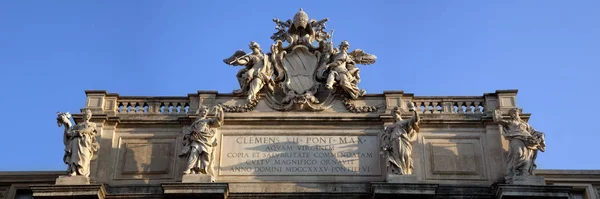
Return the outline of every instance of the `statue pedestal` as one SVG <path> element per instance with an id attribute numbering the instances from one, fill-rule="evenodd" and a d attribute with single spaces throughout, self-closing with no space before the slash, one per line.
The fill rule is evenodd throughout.
<path id="1" fill-rule="evenodd" d="M 210 183 L 215 181 L 210 175 L 204 174 L 184 174 L 182 177 L 182 183 Z"/>
<path id="2" fill-rule="evenodd" d="M 572 188 L 571 186 L 555 186 L 533 185 L 513 185 L 515 184 L 508 185 L 502 184 L 497 186 L 494 194 L 494 198 L 499 199 L 527 198 L 532 199 L 568 199 Z"/>
<path id="3" fill-rule="evenodd" d="M 436 184 L 428 184 L 418 183 L 417 176 L 415 175 L 400 175 L 388 174 L 385 182 L 371 183 L 371 189 L 373 193 L 373 198 L 431 198 L 435 198 L 438 185 Z"/>
<path id="4" fill-rule="evenodd" d="M 59 176 L 56 180 L 55 185 L 45 186 L 32 186 L 31 189 L 35 198 L 45 198 L 49 199 L 68 198 L 84 198 L 101 199 L 105 198 L 106 192 L 104 186 L 101 184 L 90 184 L 89 177 L 81 176 Z"/>
<path id="5" fill-rule="evenodd" d="M 386 182 L 391 183 L 417 183 L 417 177 L 414 175 L 400 175 L 388 174 L 386 181 Z"/>
<path id="6" fill-rule="evenodd" d="M 544 178 L 541 176 L 515 176 L 513 179 L 513 183 L 511 184 L 518 185 L 546 185 Z"/>
<path id="7" fill-rule="evenodd" d="M 431 199 L 435 198 L 438 185 L 436 184 L 425 184 L 403 183 L 385 183 L 371 183 L 371 189 L 373 194 L 373 198 L 377 199 L 378 198 L 418 198 Z"/>
<path id="8" fill-rule="evenodd" d="M 162 186 L 164 193 L 167 198 L 197 198 L 218 199 L 222 199 L 227 198 L 228 194 L 228 183 L 163 183 Z"/>
<path id="9" fill-rule="evenodd" d="M 181 183 L 163 183 L 162 185 L 164 192 L 165 196 L 169 198 L 213 198 L 218 199 L 227 198 L 228 194 L 228 183 L 214 183 L 214 178 L 209 175 L 205 174 L 183 174 Z"/>
<path id="10" fill-rule="evenodd" d="M 72 198 L 79 199 L 77 198 L 86 199 L 104 199 L 106 195 L 106 190 L 102 184 L 81 184 L 79 185 L 58 185 L 32 186 L 30 187 L 33 193 L 33 198 L 54 199 Z"/>
<path id="11" fill-rule="evenodd" d="M 90 181 L 88 177 L 82 176 L 59 176 L 56 180 L 55 184 L 58 185 L 85 185 L 90 184 Z"/>

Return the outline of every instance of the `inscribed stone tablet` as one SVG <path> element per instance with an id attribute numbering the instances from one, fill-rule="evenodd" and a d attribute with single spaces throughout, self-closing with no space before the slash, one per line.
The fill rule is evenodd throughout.
<path id="1" fill-rule="evenodd" d="M 220 175 L 380 175 L 379 157 L 377 136 L 320 136 L 301 135 L 297 136 L 224 136 L 222 142 Z"/>

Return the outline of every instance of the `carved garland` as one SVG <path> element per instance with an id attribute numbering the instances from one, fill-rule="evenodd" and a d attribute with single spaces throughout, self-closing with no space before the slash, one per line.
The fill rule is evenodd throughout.
<path id="1" fill-rule="evenodd" d="M 345 106 L 347 110 L 353 113 L 366 113 L 373 112 L 377 111 L 379 107 L 373 106 L 356 106 L 355 104 L 351 103 L 351 100 L 345 95 L 342 96 L 342 101 Z"/>
<path id="2" fill-rule="evenodd" d="M 242 112 L 249 112 L 253 110 L 257 105 L 260 97 L 257 97 L 256 99 L 246 104 L 240 105 L 229 105 L 221 104 L 222 107 L 224 112 L 237 112 L 241 113 Z"/>

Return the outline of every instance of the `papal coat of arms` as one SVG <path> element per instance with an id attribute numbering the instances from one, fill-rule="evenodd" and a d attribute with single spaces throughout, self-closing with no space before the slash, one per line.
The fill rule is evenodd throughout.
<path id="1" fill-rule="evenodd" d="M 318 20 L 313 19 L 309 20 L 308 15 L 301 9 L 295 15 L 293 20 L 282 21 L 278 19 L 272 19 L 276 24 L 277 31 L 270 37 L 276 42 L 270 46 L 270 53 L 264 53 L 258 43 L 251 41 L 248 47 L 253 51 L 248 54 L 241 50 L 236 51 L 232 56 L 223 60 L 226 64 L 236 66 L 244 66 L 236 75 L 240 86 L 239 90 L 234 91 L 234 94 L 246 96 L 249 104 L 256 104 L 261 92 L 265 92 L 265 99 L 272 108 L 283 111 L 290 110 L 310 110 L 315 111 L 322 110 L 329 106 L 337 95 L 347 99 L 355 99 L 364 95 L 365 91 L 357 86 L 360 81 L 358 64 L 366 65 L 375 63 L 376 57 L 359 49 L 348 52 L 350 45 L 348 41 L 342 41 L 336 49 L 333 45 L 332 38 L 333 31 L 327 33 L 325 24 L 329 19 Z"/>

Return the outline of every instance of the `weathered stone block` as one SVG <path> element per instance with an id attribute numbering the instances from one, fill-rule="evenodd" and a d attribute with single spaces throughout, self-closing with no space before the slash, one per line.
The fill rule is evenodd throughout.
<path id="1" fill-rule="evenodd" d="M 83 185 L 90 184 L 89 178 L 84 176 L 59 176 L 56 180 L 56 185 Z"/>
<path id="2" fill-rule="evenodd" d="M 438 185 L 436 184 L 425 184 L 391 183 L 372 183 L 372 190 L 373 198 L 435 198 L 436 192 Z"/>
<path id="3" fill-rule="evenodd" d="M 165 195 L 169 198 L 210 198 L 219 199 L 226 198 L 229 194 L 229 189 L 227 183 L 163 183 L 162 185 Z"/>
<path id="4" fill-rule="evenodd" d="M 522 185 L 499 185 L 496 189 L 494 198 L 499 199 L 526 198 L 533 199 L 565 199 L 569 198 L 569 194 L 571 191 L 572 187 L 568 186 L 544 186 Z"/>
<path id="5" fill-rule="evenodd" d="M 546 185 L 544 178 L 545 177 L 539 176 L 515 176 L 513 179 L 513 184 L 516 185 Z"/>
<path id="6" fill-rule="evenodd" d="M 207 183 L 214 182 L 214 180 L 210 175 L 204 174 L 184 174 L 182 178 L 182 183 Z"/>
<path id="7" fill-rule="evenodd" d="M 417 183 L 417 176 L 413 175 L 396 175 L 390 174 L 388 175 L 387 176 L 387 180 L 385 180 L 389 183 Z"/>
<path id="8" fill-rule="evenodd" d="M 65 185 L 35 186 L 31 186 L 34 198 L 59 199 L 66 198 L 70 198 L 79 199 L 77 198 L 86 199 L 104 199 L 106 195 L 106 191 L 103 185 L 93 184 L 91 185 Z"/>

